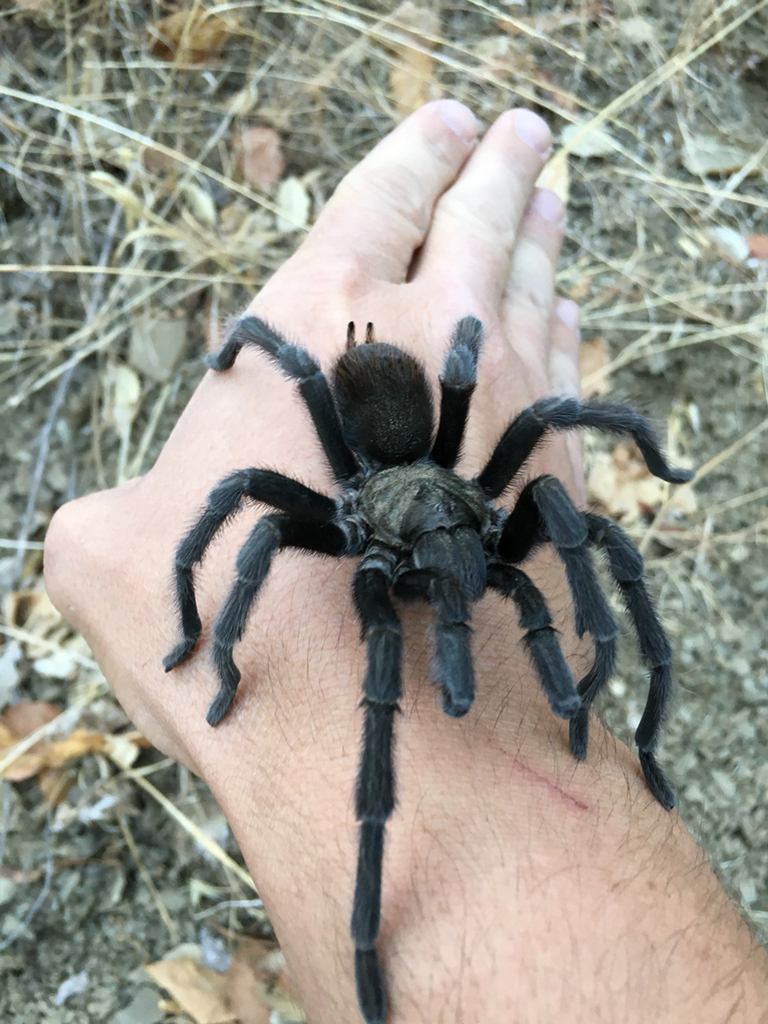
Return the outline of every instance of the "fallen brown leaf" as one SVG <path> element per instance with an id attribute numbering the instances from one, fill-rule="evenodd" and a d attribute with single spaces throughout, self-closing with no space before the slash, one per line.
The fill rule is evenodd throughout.
<path id="1" fill-rule="evenodd" d="M 231 25 L 221 17 L 211 14 L 203 6 L 192 10 L 186 9 L 178 10 L 150 26 L 147 31 L 150 38 L 150 47 L 154 56 L 162 60 L 184 59 L 192 63 L 200 63 L 217 56 L 232 33 Z"/>
<path id="2" fill-rule="evenodd" d="M 239 139 L 238 161 L 245 181 L 263 190 L 271 188 L 281 177 L 285 168 L 285 158 L 281 149 L 280 136 L 273 128 L 266 126 L 257 126 L 246 130 Z"/>
<path id="3" fill-rule="evenodd" d="M 0 719 L 7 728 L 19 738 L 23 738 L 42 726 L 55 719 L 61 713 L 61 709 L 48 702 L 23 700 L 8 707 Z"/>
<path id="4" fill-rule="evenodd" d="M 581 343 L 579 351 L 579 371 L 584 398 L 607 393 L 609 389 L 608 377 L 607 373 L 603 372 L 611 360 L 610 355 L 604 338 L 597 336 Z"/>
<path id="5" fill-rule="evenodd" d="M 612 453 L 599 452 L 594 455 L 587 481 L 587 491 L 590 504 L 599 506 L 624 525 L 653 516 L 669 494 L 669 485 L 651 474 L 638 448 L 632 443 L 620 443 Z M 696 509 L 696 501 L 694 492 L 690 487 L 675 490 L 669 509 L 686 514 Z"/>
<path id="6" fill-rule="evenodd" d="M 59 769 L 68 762 L 84 756 L 89 753 L 102 751 L 117 743 L 129 744 L 136 749 L 148 743 L 141 734 L 135 731 L 123 736 L 107 736 L 99 732 L 76 728 L 70 735 L 61 740 L 41 739 L 17 758 L 3 773 L 3 778 L 12 781 L 20 781 L 37 775 L 50 769 Z M 52 721 L 60 715 L 60 709 L 50 703 L 39 701 L 21 701 L 8 707 L 0 718 L 0 757 L 28 735 Z M 44 789 L 54 789 L 53 781 L 49 776 L 45 781 Z"/>
<path id="7" fill-rule="evenodd" d="M 183 957 L 173 960 L 161 960 L 144 966 L 145 970 L 156 983 L 170 993 L 176 1003 L 199 1024 L 227 1024 L 238 1019 L 229 1007 L 226 995 L 227 983 L 225 975 L 200 965 L 191 957 Z"/>
<path id="8" fill-rule="evenodd" d="M 553 158 L 546 163 L 536 182 L 536 188 L 547 188 L 555 192 L 567 208 L 570 196 L 570 174 L 567 159 L 559 159 Z"/>
<path id="9" fill-rule="evenodd" d="M 390 72 L 390 85 L 395 105 L 401 116 L 405 117 L 439 95 L 434 82 L 434 59 L 430 54 L 414 49 L 406 44 L 392 46 L 396 59 Z M 430 48 L 432 44 L 430 37 L 437 36 L 440 27 L 438 15 L 431 9 L 418 6 L 410 0 L 406 0 L 396 8 L 391 17 L 397 29 L 405 30 L 404 34 L 420 46 Z"/>
<path id="10" fill-rule="evenodd" d="M 768 260 L 768 235 L 755 234 L 745 235 L 745 240 L 747 244 L 750 256 L 760 260 Z"/>
<path id="11" fill-rule="evenodd" d="M 689 172 L 698 176 L 729 174 L 742 169 L 752 155 L 747 149 L 732 142 L 728 139 L 715 136 L 686 134 L 683 141 L 682 157 L 684 165 Z M 756 167 L 752 173 L 759 173 L 760 169 Z"/>
<path id="12" fill-rule="evenodd" d="M 533 73 L 535 78 L 541 83 L 540 92 L 544 99 L 573 114 L 578 113 L 580 109 L 580 105 L 577 99 L 569 92 L 559 87 L 548 70 L 540 68 L 536 68 Z"/>
<path id="13" fill-rule="evenodd" d="M 268 1024 L 271 1012 L 275 1010 L 292 1021 L 305 1021 L 305 1015 L 289 977 L 281 951 L 274 946 L 257 939 L 247 938 L 233 954 L 232 962 L 227 973 L 229 1003 L 241 1024 Z"/>

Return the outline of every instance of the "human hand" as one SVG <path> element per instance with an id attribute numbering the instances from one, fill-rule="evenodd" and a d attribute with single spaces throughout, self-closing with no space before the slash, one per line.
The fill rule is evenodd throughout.
<path id="1" fill-rule="evenodd" d="M 276 469 L 329 494 L 333 487 L 308 415 L 293 386 L 259 353 L 244 350 L 231 370 L 204 378 L 152 470 L 138 481 L 70 503 L 55 515 L 46 544 L 46 579 L 53 602 L 82 630 L 120 702 L 151 742 L 196 770 L 211 786 L 240 842 L 313 1021 L 357 1021 L 348 933 L 357 836 L 352 795 L 359 748 L 359 703 L 364 657 L 350 599 L 351 565 L 287 551 L 279 554 L 235 656 L 243 677 L 232 711 L 214 731 L 204 715 L 218 686 L 207 657 L 208 631 L 231 581 L 236 554 L 254 518 L 245 512 L 215 541 L 198 576 L 197 591 L 204 632 L 194 657 L 167 676 L 161 662 L 179 637 L 171 588 L 174 551 L 211 488 L 230 471 L 251 465 Z M 397 725 L 398 805 L 388 827 L 381 934 L 394 1022 L 447 1019 L 512 1020 L 517 1006 L 529 1007 L 531 1021 L 599 1020 L 624 980 L 626 1000 L 613 1019 L 666 1021 L 668 1000 L 693 1010 L 702 980 L 679 960 L 682 945 L 699 965 L 712 944 L 707 933 L 680 944 L 680 928 L 723 899 L 710 885 L 692 909 L 682 898 L 697 856 L 677 820 L 652 803 L 634 757 L 595 725 L 588 760 L 578 764 L 568 751 L 567 724 L 554 717 L 532 674 L 509 608 L 490 594 L 477 606 L 473 620 L 478 697 L 468 717 L 457 721 L 443 715 L 429 677 L 428 610 L 407 610 L 404 714 Z M 555 303 L 554 274 L 563 234 L 563 207 L 552 193 L 533 191 L 551 141 L 543 122 L 527 111 L 507 111 L 477 144 L 474 118 L 454 100 L 428 104 L 398 127 L 343 181 L 299 250 L 273 277 L 248 309 L 309 350 L 326 370 L 343 350 L 347 321 L 374 322 L 378 340 L 391 340 L 422 360 L 434 385 L 455 321 L 470 314 L 482 319 L 486 332 L 460 473 L 470 476 L 482 466 L 502 431 L 518 411 L 541 395 L 578 393 L 575 304 Z M 583 499 L 579 441 L 561 436 L 537 456 L 530 473 L 551 472 Z M 570 609 L 557 565 L 543 557 L 530 573 L 558 606 L 564 632 Z M 580 989 L 553 981 L 578 947 Z M 670 849 L 686 851 L 673 885 L 665 868 Z M 665 900 L 650 897 L 656 877 L 664 879 Z M 706 1003 L 717 1014 L 722 991 Z"/>
<path id="2" fill-rule="evenodd" d="M 439 101 L 421 109 L 387 138 L 342 183 L 304 243 L 248 308 L 309 349 L 327 367 L 343 350 L 347 321 L 374 322 L 379 340 L 392 340 L 424 361 L 434 384 L 455 320 L 477 314 L 485 325 L 486 336 L 460 473 L 477 472 L 513 415 L 540 395 L 578 392 L 576 304 L 561 301 L 554 316 L 554 274 L 565 224 L 563 206 L 551 191 L 531 193 L 552 140 L 543 121 L 526 111 L 507 111 L 477 146 L 475 118 L 456 101 Z M 321 490 L 333 489 L 309 419 L 294 390 L 262 356 L 244 351 L 230 372 L 205 377 L 152 470 L 145 477 L 67 505 L 53 520 L 46 545 L 46 578 L 53 598 L 84 632 L 117 695 L 134 720 L 157 746 L 202 771 L 213 738 L 191 695 L 210 691 L 210 672 L 203 652 L 172 679 L 162 677 L 159 658 L 172 644 L 176 628 L 168 589 L 175 545 L 211 487 L 230 470 L 250 465 L 275 467 Z M 283 648 L 300 647 L 299 637 L 318 608 L 328 611 L 328 584 L 338 590 L 337 614 L 345 619 L 349 599 L 335 566 L 318 568 L 326 585 L 286 612 L 281 602 L 306 574 L 306 559 L 282 558 L 286 572 L 277 567 L 237 659 L 247 679 L 265 679 L 264 665 L 276 662 Z M 204 621 L 210 622 L 221 600 L 244 529 L 243 523 L 209 554 L 199 586 Z M 579 497 L 582 484 L 579 448 L 575 438 L 560 438 L 544 452 L 538 468 L 559 475 Z M 179 716 L 178 686 L 185 688 L 184 713 Z M 240 694 L 238 709 L 254 695 Z"/>

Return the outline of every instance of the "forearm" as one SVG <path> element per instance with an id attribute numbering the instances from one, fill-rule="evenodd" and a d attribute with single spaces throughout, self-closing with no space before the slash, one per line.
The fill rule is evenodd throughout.
<path id="1" fill-rule="evenodd" d="M 474 621 L 479 683 L 477 710 L 458 722 L 443 715 L 425 673 L 429 661 L 422 613 L 410 614 L 404 713 L 398 723 L 398 805 L 387 831 L 381 948 L 392 1006 L 390 1023 L 445 1020 L 480 1021 L 688 1022 L 757 1022 L 768 1003 L 768 965 L 677 816 L 660 809 L 646 789 L 634 755 L 593 721 L 588 762 L 574 762 L 567 747 L 567 725 L 552 717 L 514 638 L 506 639 L 508 610 L 491 599 L 479 607 Z M 316 610 L 305 621 L 307 649 L 252 687 L 242 717 L 218 730 L 204 771 L 242 844 L 313 1022 L 359 1021 L 351 974 L 351 942 L 348 936 L 357 838 L 352 797 L 359 742 L 360 714 L 355 712 L 362 658 L 356 636 L 333 615 Z M 264 751 L 274 727 L 284 738 Z M 265 713 L 277 719 L 267 730 L 258 721 Z"/>

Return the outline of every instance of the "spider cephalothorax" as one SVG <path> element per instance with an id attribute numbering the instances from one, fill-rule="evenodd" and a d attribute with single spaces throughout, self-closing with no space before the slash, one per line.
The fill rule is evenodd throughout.
<path id="1" fill-rule="evenodd" d="M 653 474 L 669 482 L 686 482 L 692 473 L 669 467 L 646 420 L 629 407 L 608 403 L 583 403 L 571 398 L 544 398 L 521 412 L 507 427 L 482 471 L 470 481 L 453 472 L 461 448 L 482 338 L 481 321 L 468 316 L 457 323 L 440 377 L 441 403 L 436 434 L 431 391 L 419 361 L 395 346 L 375 342 L 370 324 L 364 346 L 356 347 L 353 324 L 348 327 L 347 349 L 334 366 L 331 386 L 312 357 L 254 316 L 239 320 L 222 348 L 206 362 L 219 372 L 230 368 L 243 344 L 266 351 L 299 387 L 342 494 L 335 500 L 271 470 L 249 468 L 230 474 L 211 491 L 206 508 L 178 547 L 174 573 L 183 638 L 163 662 L 169 671 L 191 656 L 201 631 L 192 574 L 215 535 L 248 498 L 278 510 L 258 520 L 237 557 L 237 578 L 213 627 L 213 661 L 221 685 L 206 718 L 214 726 L 229 712 L 240 677 L 232 655 L 275 553 L 286 546 L 338 557 L 358 556 L 352 592 L 368 653 L 363 689 L 364 729 L 355 805 L 360 827 L 358 866 L 351 926 L 359 1004 L 367 1024 L 383 1024 L 386 1014 L 384 980 L 375 945 L 379 929 L 385 823 L 394 809 L 393 725 L 402 691 L 402 632 L 391 596 L 428 601 L 435 613 L 433 679 L 442 691 L 443 709 L 456 718 L 470 710 L 475 694 L 469 623 L 472 606 L 490 586 L 515 603 L 530 660 L 555 714 L 570 721 L 570 747 L 577 759 L 586 757 L 589 707 L 613 670 L 618 629 L 592 562 L 590 547 L 602 548 L 635 629 L 641 653 L 650 670 L 649 697 L 635 737 L 649 789 L 667 809 L 675 798 L 654 755 L 671 690 L 671 648 L 643 583 L 643 559 L 628 537 L 606 517 L 578 511 L 562 484 L 553 476 L 540 476 L 525 485 L 509 513 L 495 504 L 548 432 L 588 426 L 633 437 Z M 594 664 L 578 685 L 563 657 L 543 594 L 518 566 L 541 544 L 552 543 L 565 567 L 578 635 L 590 634 L 595 650 Z"/>

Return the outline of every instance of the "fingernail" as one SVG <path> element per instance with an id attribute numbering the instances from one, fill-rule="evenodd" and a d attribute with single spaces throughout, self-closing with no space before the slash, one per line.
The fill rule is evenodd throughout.
<path id="1" fill-rule="evenodd" d="M 451 99 L 439 100 L 439 109 L 442 120 L 453 132 L 469 142 L 474 140 L 478 133 L 478 123 L 473 113 L 459 101 Z"/>
<path id="2" fill-rule="evenodd" d="M 561 299 L 557 305 L 557 315 L 562 322 L 573 331 L 578 328 L 580 317 L 580 312 L 578 303 L 573 300 L 567 299 Z"/>
<path id="3" fill-rule="evenodd" d="M 533 200 L 532 205 L 544 218 L 552 223 L 558 224 L 564 220 L 565 210 L 564 206 L 562 202 L 555 192 L 549 189 L 544 188 L 536 191 Z"/>
<path id="4" fill-rule="evenodd" d="M 528 110 L 523 109 L 516 112 L 515 121 L 515 130 L 520 139 L 544 156 L 548 154 L 552 145 L 552 137 L 548 126 L 542 118 Z"/>

